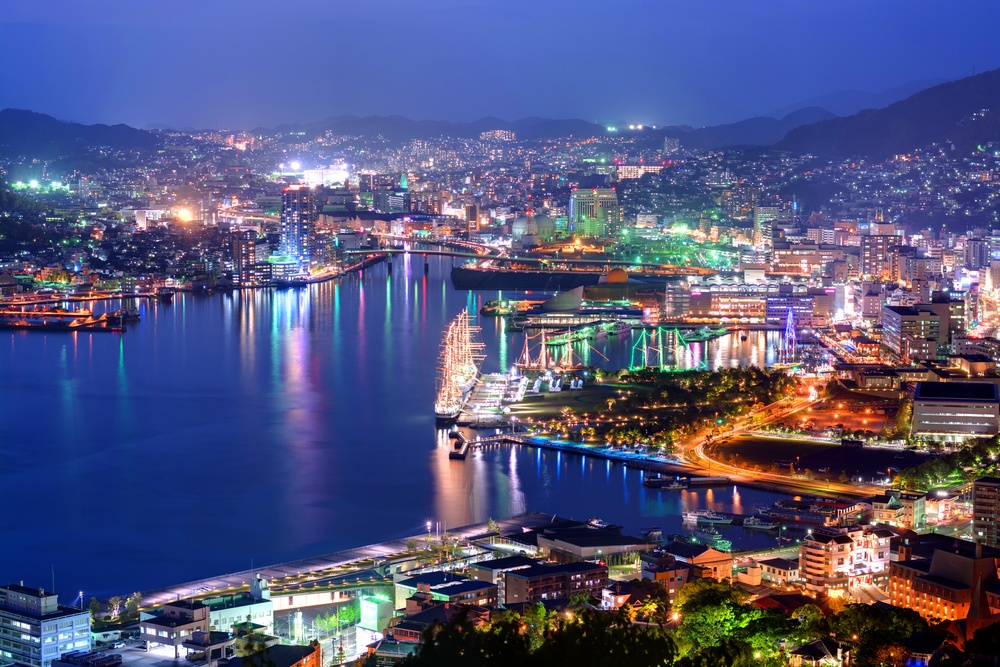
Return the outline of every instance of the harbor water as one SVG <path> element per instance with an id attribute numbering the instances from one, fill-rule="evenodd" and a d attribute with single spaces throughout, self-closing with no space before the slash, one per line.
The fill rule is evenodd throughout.
<path id="1" fill-rule="evenodd" d="M 40 586 L 54 586 L 64 599 L 125 593 L 261 565 L 423 532 L 428 521 L 445 528 L 532 510 L 585 520 L 596 516 L 634 533 L 656 524 L 667 534 L 681 530 L 680 511 L 698 506 L 742 514 L 772 503 L 779 494 L 730 486 L 681 492 L 644 489 L 640 471 L 602 460 L 508 445 L 482 449 L 465 461 L 448 460 L 448 438 L 434 427 L 433 402 L 438 348 L 443 330 L 464 306 L 474 313 L 497 293 L 459 292 L 450 286 L 448 258 L 432 258 L 426 274 L 422 259 L 400 257 L 390 274 L 385 263 L 342 280 L 282 291 L 269 289 L 215 294 L 177 294 L 172 304 L 141 301 L 141 320 L 122 335 L 0 331 L 0 576 Z M 773 362 L 779 340 L 777 332 L 748 332 L 690 346 L 686 366 L 712 368 Z M 487 371 L 510 367 L 523 346 L 523 334 L 506 334 L 503 320 L 481 319 Z M 629 366 L 638 331 L 578 346 L 587 363 Z M 731 527 L 722 530 L 739 548 L 774 545 L 774 536 Z"/>

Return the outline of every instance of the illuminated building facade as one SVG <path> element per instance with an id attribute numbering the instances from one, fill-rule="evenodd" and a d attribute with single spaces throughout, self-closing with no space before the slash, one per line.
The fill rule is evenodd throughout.
<path id="1" fill-rule="evenodd" d="M 87 651 L 91 648 L 90 612 L 58 604 L 58 595 L 39 589 L 12 584 L 0 587 L 0 665 L 17 664 L 32 667 L 49 667 L 53 661 L 72 651 Z"/>
<path id="2" fill-rule="evenodd" d="M 936 356 L 936 344 L 940 340 L 941 320 L 939 315 L 928 310 L 919 310 L 915 308 L 896 306 L 882 306 L 881 321 L 883 329 L 882 345 L 891 355 L 906 363 L 911 359 Z M 933 348 L 927 343 L 934 342 Z"/>
<path id="3" fill-rule="evenodd" d="M 885 280 L 890 279 L 892 274 L 889 249 L 899 243 L 899 239 L 892 236 L 880 235 L 861 236 L 860 271 L 863 276 Z"/>
<path id="4" fill-rule="evenodd" d="M 973 506 L 973 540 L 980 543 L 993 547 L 1000 545 L 998 538 L 998 520 L 1000 520 L 1000 477 L 983 477 L 974 481 L 972 498 Z"/>
<path id="5" fill-rule="evenodd" d="M 233 275 L 239 285 L 250 285 L 255 283 L 254 276 L 257 259 L 256 255 L 257 233 L 251 230 L 233 232 L 232 237 Z"/>
<path id="6" fill-rule="evenodd" d="M 773 221 L 782 219 L 785 215 L 783 208 L 779 206 L 757 206 L 754 210 L 754 225 L 753 242 L 756 247 L 769 255 L 773 249 Z"/>
<path id="7" fill-rule="evenodd" d="M 637 179 L 647 174 L 658 174 L 664 169 L 664 165 L 660 164 L 617 164 L 616 175 L 618 180 Z"/>
<path id="8" fill-rule="evenodd" d="M 997 435 L 1000 421 L 1000 397 L 997 385 L 990 382 L 919 382 L 915 390 L 911 435 L 938 439 L 945 438 L 992 437 Z"/>
<path id="9" fill-rule="evenodd" d="M 605 237 L 615 234 L 620 230 L 622 215 L 616 191 L 612 188 L 594 188 L 592 189 L 577 189 L 572 192 L 569 203 L 569 218 L 577 235 L 587 237 Z"/>
<path id="10" fill-rule="evenodd" d="M 466 231 L 470 233 L 478 232 L 480 228 L 479 211 L 479 207 L 475 204 L 468 204 L 465 208 L 467 227 Z"/>
<path id="11" fill-rule="evenodd" d="M 295 267 L 298 274 L 308 273 L 313 259 L 315 236 L 316 210 L 312 189 L 302 186 L 290 186 L 284 189 L 282 196 L 282 209 L 280 223 L 280 231 L 279 254 Z"/>
<path id="12" fill-rule="evenodd" d="M 890 565 L 888 592 L 892 606 L 913 610 L 930 622 L 970 619 L 986 622 L 999 611 L 996 594 L 990 595 L 997 587 L 997 571 L 1000 561 L 994 554 L 983 555 L 981 544 L 977 547 L 968 542 L 955 540 L 952 547 L 935 549 L 930 558 L 912 559 L 909 546 L 899 546 L 899 559 Z"/>
<path id="13" fill-rule="evenodd" d="M 887 529 L 854 526 L 847 528 L 828 528 L 816 529 L 807 535 L 800 547 L 799 560 L 799 573 L 808 591 L 836 596 L 852 596 L 852 588 L 865 584 L 871 584 L 884 575 L 890 560 L 890 541 L 894 534 Z"/>

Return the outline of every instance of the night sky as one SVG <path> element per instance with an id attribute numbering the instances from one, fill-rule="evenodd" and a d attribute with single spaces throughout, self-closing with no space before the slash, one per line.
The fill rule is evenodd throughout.
<path id="1" fill-rule="evenodd" d="M 399 114 L 413 118 L 469 120 L 489 115 L 511 119 L 532 115 L 609 122 L 713 124 L 763 114 L 816 95 L 851 89 L 877 92 L 916 80 L 953 79 L 1000 66 L 1000 2 L 989 0 L 948 3 L 932 0 L 610 0 L 302 0 L 292 3 L 258 0 L 3 0 L 0 4 L 0 107 L 27 108 L 75 121 L 241 128 L 311 121 L 337 115 Z"/>

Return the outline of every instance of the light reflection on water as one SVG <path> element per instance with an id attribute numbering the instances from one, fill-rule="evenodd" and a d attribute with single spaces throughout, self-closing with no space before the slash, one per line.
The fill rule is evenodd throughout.
<path id="1" fill-rule="evenodd" d="M 584 519 L 595 515 L 634 532 L 651 525 L 679 531 L 679 513 L 688 506 L 747 512 L 779 496 L 759 491 L 722 488 L 679 493 L 645 489 L 639 472 L 607 461 L 527 448 L 497 447 L 474 453 L 465 463 L 447 458 L 451 443 L 435 429 L 432 410 L 438 348 L 443 329 L 463 306 L 477 310 L 493 294 L 455 292 L 448 281 L 449 260 L 434 258 L 425 276 L 422 262 L 403 257 L 389 277 L 384 266 L 304 290 L 263 290 L 208 295 L 179 293 L 172 304 L 140 302 L 142 320 L 124 335 L 0 332 L 0 507 L 18 509 L 0 512 L 0 546 L 5 570 L 27 580 L 48 582 L 54 565 L 60 589 L 108 594 L 148 588 L 246 568 L 250 562 L 275 562 L 422 532 L 428 519 L 455 526 L 526 511 L 541 511 Z M 750 332 L 747 342 L 731 336 L 686 350 L 692 365 L 766 360 L 772 354 L 777 334 Z M 488 371 L 506 367 L 520 352 L 524 334 L 505 334 L 501 321 L 482 320 Z M 615 365 L 626 365 L 638 331 L 594 344 Z"/>

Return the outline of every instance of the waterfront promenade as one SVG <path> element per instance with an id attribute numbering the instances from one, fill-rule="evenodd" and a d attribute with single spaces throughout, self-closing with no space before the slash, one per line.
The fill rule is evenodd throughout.
<path id="1" fill-rule="evenodd" d="M 335 577 L 343 577 L 351 572 L 371 569 L 375 559 L 395 557 L 407 553 L 407 542 L 414 540 L 421 542 L 428 537 L 429 531 L 402 538 L 311 557 L 204 578 L 143 592 L 143 607 L 158 606 L 171 601 L 192 597 L 209 597 L 215 594 L 230 594 L 249 585 L 250 580 L 258 575 L 281 587 L 283 579 L 294 578 L 303 590 Z M 540 527 L 553 521 L 553 514 L 527 513 L 497 521 L 500 534 L 514 534 Z M 448 530 L 449 534 L 460 542 L 466 542 L 485 535 L 488 531 L 487 523 L 477 523 Z"/>

